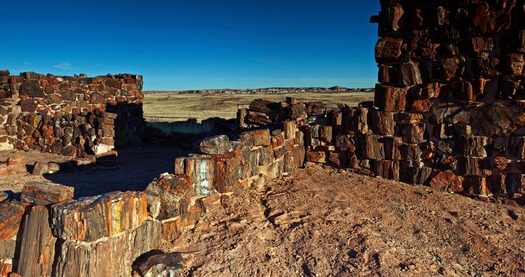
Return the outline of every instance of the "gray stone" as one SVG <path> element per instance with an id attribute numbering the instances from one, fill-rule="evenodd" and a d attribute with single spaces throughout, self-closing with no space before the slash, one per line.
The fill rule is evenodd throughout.
<path id="1" fill-rule="evenodd" d="M 230 143 L 229 138 L 225 135 L 219 135 L 211 137 L 205 139 L 200 142 L 200 151 L 205 154 L 223 154 L 229 151 L 230 149 Z"/>

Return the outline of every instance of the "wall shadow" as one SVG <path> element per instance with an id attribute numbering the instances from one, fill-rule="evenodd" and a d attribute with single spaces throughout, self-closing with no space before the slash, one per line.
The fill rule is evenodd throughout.
<path id="1" fill-rule="evenodd" d="M 115 191 L 124 191 L 131 190 L 140 191 L 145 189 L 150 182 L 164 172 L 174 173 L 174 161 L 176 157 L 184 156 L 188 155 L 191 151 L 178 148 L 147 144 L 143 145 L 127 149 L 119 150 L 116 162 L 117 166 L 112 168 L 106 168 L 95 165 L 71 168 L 65 168 L 58 173 L 54 174 L 44 175 L 45 178 L 53 182 L 74 187 L 75 189 L 75 198 L 87 196 L 93 196 Z"/>

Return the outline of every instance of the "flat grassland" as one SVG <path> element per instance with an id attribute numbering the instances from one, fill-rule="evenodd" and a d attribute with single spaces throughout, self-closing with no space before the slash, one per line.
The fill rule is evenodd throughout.
<path id="1" fill-rule="evenodd" d="M 263 99 L 277 102 L 284 101 L 287 96 L 296 98 L 300 102 L 322 101 L 326 103 L 329 108 L 336 107 L 338 103 L 342 103 L 352 106 L 356 106 L 360 102 L 373 100 L 374 92 L 353 92 L 331 93 L 312 93 L 276 94 L 182 94 L 175 92 L 161 92 L 159 93 L 146 93 L 143 101 L 144 115 L 147 121 L 154 122 L 163 122 L 184 121 L 190 118 L 196 118 L 199 122 L 205 119 L 213 117 L 219 117 L 227 119 L 235 118 L 238 109 L 246 107 L 255 99 Z"/>

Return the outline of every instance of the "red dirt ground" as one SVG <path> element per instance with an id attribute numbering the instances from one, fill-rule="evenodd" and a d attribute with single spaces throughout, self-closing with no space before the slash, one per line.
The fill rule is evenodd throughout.
<path id="1" fill-rule="evenodd" d="M 313 166 L 296 173 L 267 183 L 263 187 L 247 189 L 236 194 L 225 209 L 209 213 L 192 229 L 181 235 L 167 251 L 182 253 L 186 264 L 184 275 L 191 276 L 434 276 L 514 276 L 525 275 L 525 213 L 523 207 L 511 204 L 501 204 L 489 203 L 454 194 L 438 192 L 424 186 L 412 186 L 378 178 L 371 178 L 333 169 Z"/>

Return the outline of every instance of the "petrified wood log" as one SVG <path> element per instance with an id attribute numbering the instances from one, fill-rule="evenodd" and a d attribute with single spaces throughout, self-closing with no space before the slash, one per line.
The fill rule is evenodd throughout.
<path id="1" fill-rule="evenodd" d="M 29 182 L 24 185 L 21 196 L 21 200 L 25 202 L 37 205 L 46 205 L 53 204 L 66 201 L 73 199 L 74 195 L 74 188 L 67 186 L 54 183 L 50 182 L 35 182 Z"/>
<path id="2" fill-rule="evenodd" d="M 42 206 L 30 206 L 28 210 L 27 214 L 24 220 L 20 251 L 20 257 L 16 272 L 21 274 L 23 276 L 51 276 L 52 272 L 55 255 L 55 246 L 57 239 L 53 236 L 49 218 L 49 208 Z"/>
<path id="3" fill-rule="evenodd" d="M 64 240 L 75 240 L 89 242 L 95 241 L 105 237 L 110 237 L 127 230 L 136 228 L 142 224 L 147 218 L 147 204 L 145 192 L 131 192 L 114 192 L 98 196 L 81 198 L 77 200 L 63 204 L 54 204 L 52 210 L 52 221 L 53 233 L 55 236 Z"/>

